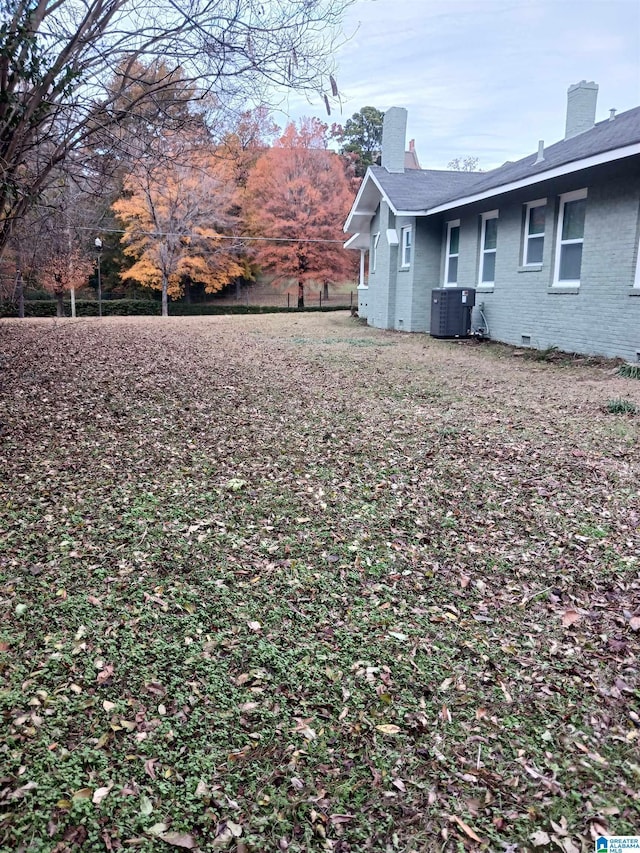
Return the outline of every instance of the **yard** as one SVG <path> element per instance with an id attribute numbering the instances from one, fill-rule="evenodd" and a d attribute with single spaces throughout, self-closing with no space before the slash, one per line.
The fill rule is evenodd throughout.
<path id="1" fill-rule="evenodd" d="M 639 429 L 640 381 L 616 376 L 614 365 L 539 361 L 496 345 L 439 341 L 369 329 L 345 314 L 1 322 L 0 431 L 2 442 L 1 652 L 0 849 L 5 852 L 227 850 L 237 853 L 396 851 L 592 851 L 596 835 L 640 833 L 640 574 Z"/>

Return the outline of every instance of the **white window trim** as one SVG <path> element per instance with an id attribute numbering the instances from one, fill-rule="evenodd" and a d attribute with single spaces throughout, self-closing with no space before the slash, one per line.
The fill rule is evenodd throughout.
<path id="1" fill-rule="evenodd" d="M 478 288 L 491 288 L 495 285 L 495 280 L 491 281 L 483 281 L 482 277 L 484 265 L 485 255 L 490 254 L 497 255 L 497 247 L 494 249 L 485 249 L 486 225 L 487 221 L 499 218 L 499 210 L 492 210 L 482 214 L 482 221 L 480 247 L 480 254 L 478 272 Z"/>
<path id="2" fill-rule="evenodd" d="M 447 222 L 447 229 L 445 247 L 445 265 L 443 287 L 457 287 L 457 276 L 455 282 L 448 282 L 449 262 L 451 257 L 455 257 L 459 259 L 459 252 L 452 255 L 450 252 L 451 230 L 456 227 L 460 228 L 460 219 Z M 459 271 L 459 265 L 458 267 L 458 273 Z"/>
<path id="3" fill-rule="evenodd" d="M 373 234 L 372 247 L 372 254 L 370 272 L 375 274 L 376 270 L 377 260 L 378 245 L 380 238 L 380 232 L 378 232 Z"/>
<path id="4" fill-rule="evenodd" d="M 587 198 L 587 188 L 578 190 L 560 195 L 560 204 L 557 224 L 554 269 L 553 286 L 558 287 L 576 287 L 580 286 L 580 279 L 574 280 L 559 280 L 559 276 L 561 251 L 563 245 L 584 244 L 584 233 L 582 238 L 562 241 L 562 232 L 564 216 L 564 211 L 566 203 Z"/>
<path id="5" fill-rule="evenodd" d="M 528 253 L 529 239 L 543 239 L 543 253 L 544 251 L 544 241 L 546 237 L 547 219 L 545 215 L 545 229 L 541 234 L 531 235 L 529 233 L 531 210 L 539 207 L 546 206 L 548 200 L 544 198 L 526 203 L 526 212 L 524 228 L 523 256 L 522 263 L 522 267 L 539 267 L 543 261 L 528 262 Z"/>
<path id="6" fill-rule="evenodd" d="M 412 226 L 406 226 L 401 229 L 401 269 L 409 269 L 411 265 L 411 253 L 412 245 L 411 241 L 412 231 Z M 407 248 L 409 251 L 409 261 L 406 260 Z"/>
<path id="7" fill-rule="evenodd" d="M 634 285 L 633 285 L 635 289 L 640 289 L 640 238 L 638 241 L 638 246 L 636 266 L 635 274 Z"/>

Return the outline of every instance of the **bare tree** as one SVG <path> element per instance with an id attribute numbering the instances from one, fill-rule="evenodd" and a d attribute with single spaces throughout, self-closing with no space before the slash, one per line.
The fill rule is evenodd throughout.
<path id="1" fill-rule="evenodd" d="M 453 159 L 447 164 L 447 168 L 454 171 L 473 172 L 479 172 L 483 171 L 479 167 L 479 158 L 476 156 L 468 155 L 463 158 L 457 157 Z"/>
<path id="2" fill-rule="evenodd" d="M 219 101 L 256 96 L 266 87 L 286 87 L 320 93 L 329 87 L 336 94 L 330 59 L 342 13 L 352 0 L 246 0 L 150 0 L 140 3 L 133 0 L 0 0 L 0 159 L 0 258 L 5 251 L 14 227 L 46 187 L 54 170 L 74 151 L 81 151 L 110 129 L 115 129 L 144 102 L 162 102 L 162 92 L 175 85 L 176 72 L 185 84 L 184 96 L 189 99 L 213 93 Z M 167 73 L 156 76 L 152 85 L 140 85 L 140 69 L 162 60 Z"/>

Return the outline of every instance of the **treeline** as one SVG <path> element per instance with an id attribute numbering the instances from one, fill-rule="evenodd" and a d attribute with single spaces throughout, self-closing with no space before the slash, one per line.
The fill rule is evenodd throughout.
<path id="1" fill-rule="evenodd" d="M 95 274 L 99 255 L 106 290 L 160 289 L 164 305 L 190 284 L 212 293 L 239 278 L 250 280 L 259 268 L 274 275 L 294 276 L 302 290 L 313 275 L 319 282 L 348 273 L 350 262 L 339 254 L 340 227 L 351 186 L 349 168 L 327 149 L 327 127 L 315 119 L 277 129 L 267 109 L 247 106 L 269 102 L 275 91 L 297 90 L 329 111 L 340 99 L 331 59 L 336 42 L 344 41 L 339 24 L 348 0 L 284 0 L 267 4 L 253 0 L 196 0 L 186 6 L 167 0 L 157 0 L 141 14 L 134 0 L 36 2 L 31 0 L 5 0 L 0 28 L 0 281 L 4 298 L 19 298 L 26 285 L 61 295 L 81 288 Z M 272 243 L 282 241 L 276 270 Z"/>

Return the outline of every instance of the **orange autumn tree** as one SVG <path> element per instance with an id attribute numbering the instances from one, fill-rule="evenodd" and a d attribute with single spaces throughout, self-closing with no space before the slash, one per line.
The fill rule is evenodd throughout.
<path id="1" fill-rule="evenodd" d="M 146 287 L 160 290 L 162 294 L 162 316 L 168 316 L 168 297 L 178 298 L 183 294 L 185 281 L 202 283 L 208 293 L 218 292 L 235 278 L 244 274 L 245 268 L 238 258 L 234 241 L 225 239 L 233 222 L 232 207 L 235 192 L 220 163 L 202 148 L 190 152 L 172 151 L 169 144 L 159 155 L 138 164 L 124 182 L 124 195 L 111 206 L 125 229 L 121 240 L 126 255 L 135 259 L 134 264 L 120 275 L 125 279 L 131 279 Z"/>
<path id="2" fill-rule="evenodd" d="M 353 255 L 343 248 L 343 225 L 351 205 L 352 198 L 340 157 L 326 148 L 326 126 L 316 119 L 302 119 L 297 126 L 291 122 L 275 146 L 264 153 L 258 160 L 247 181 L 245 218 L 249 232 L 260 239 L 253 244 L 256 264 L 276 279 L 294 279 L 298 285 L 298 307 L 304 307 L 305 285 L 310 282 L 320 283 L 326 288 L 330 281 L 342 280 L 355 274 Z"/>
<path id="3" fill-rule="evenodd" d="M 93 270 L 93 261 L 78 247 L 65 238 L 55 243 L 47 253 L 38 272 L 39 281 L 43 288 L 56 297 L 58 318 L 64 316 L 63 300 L 65 293 L 78 290 L 87 285 L 89 277 Z"/>

